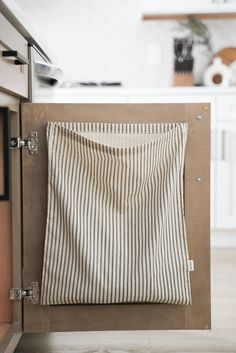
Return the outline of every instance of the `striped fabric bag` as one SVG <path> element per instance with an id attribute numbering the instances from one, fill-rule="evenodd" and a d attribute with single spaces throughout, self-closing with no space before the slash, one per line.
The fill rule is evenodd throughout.
<path id="1" fill-rule="evenodd" d="M 191 303 L 190 279 L 188 265 L 188 251 L 184 218 L 183 179 L 184 158 L 188 127 L 186 123 L 137 124 L 91 123 L 67 123 L 49 122 L 47 128 L 48 152 L 48 200 L 47 219 L 43 265 L 41 305 L 71 304 L 145 303 L 143 302 L 180 304 L 187 305 Z"/>

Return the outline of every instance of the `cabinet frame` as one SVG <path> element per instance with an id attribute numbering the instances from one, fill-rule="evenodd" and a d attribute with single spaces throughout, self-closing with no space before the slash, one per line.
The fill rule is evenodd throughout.
<path id="1" fill-rule="evenodd" d="M 10 179 L 9 181 L 10 173 L 10 161 L 9 142 L 10 138 L 9 137 L 9 112 L 8 108 L 2 107 L 0 107 L 0 117 L 2 120 L 2 137 L 1 135 L 2 140 L 3 160 L 3 171 L 2 175 L 3 183 L 3 192 L 0 196 L 0 201 L 7 200 L 9 200 L 10 196 Z"/>
<path id="2" fill-rule="evenodd" d="M 10 194 L 11 194 L 10 200 L 6 200 L 0 203 L 0 206 L 3 207 L 4 213 L 11 224 L 6 230 L 7 234 L 5 234 L 9 239 L 9 243 L 11 243 L 11 250 L 7 248 L 5 251 L 7 252 L 6 260 L 12 264 L 8 270 L 10 278 L 11 287 L 22 288 L 22 215 L 21 211 L 22 207 L 21 202 L 21 150 L 9 150 L 10 158 L 10 166 L 11 172 L 9 178 L 11 186 Z M 20 301 L 15 301 L 11 303 L 12 310 L 6 324 L 8 327 L 4 335 L 0 341 L 0 353 L 12 353 L 18 343 L 23 331 L 22 326 L 23 319 L 22 312 L 23 303 Z M 0 92 L 1 103 L 5 105 L 1 108 L 8 109 L 8 113 L 9 136 L 16 136 L 20 135 L 20 103 L 18 99 L 4 93 Z M 10 287 L 2 289 L 9 293 Z M 5 304 L 9 306 L 9 298 Z"/>

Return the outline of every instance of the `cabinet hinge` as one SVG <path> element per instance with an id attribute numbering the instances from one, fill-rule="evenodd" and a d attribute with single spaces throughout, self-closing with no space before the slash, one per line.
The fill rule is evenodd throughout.
<path id="1" fill-rule="evenodd" d="M 31 301 L 32 304 L 38 304 L 39 302 L 39 286 L 38 282 L 32 282 L 30 287 L 26 288 L 27 289 L 18 288 L 14 288 L 10 289 L 10 300 L 21 300 L 24 298 L 25 298 L 30 301 Z"/>
<path id="2" fill-rule="evenodd" d="M 21 137 L 12 137 L 10 143 L 11 150 L 12 149 L 19 149 L 23 147 L 28 149 L 30 155 L 36 155 L 38 151 L 38 141 L 37 132 L 29 132 L 28 137 L 24 139 L 21 139 Z"/>

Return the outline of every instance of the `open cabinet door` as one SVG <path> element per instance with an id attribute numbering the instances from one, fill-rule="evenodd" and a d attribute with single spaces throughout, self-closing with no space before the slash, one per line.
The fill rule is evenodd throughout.
<path id="1" fill-rule="evenodd" d="M 189 252 L 195 264 L 195 271 L 191 273 L 192 305 L 188 306 L 164 304 L 126 304 L 46 305 L 33 304 L 29 301 L 24 300 L 24 332 L 74 331 L 89 330 L 116 330 L 191 329 L 209 329 L 211 325 L 210 314 L 210 239 L 209 206 L 210 124 L 210 106 L 206 104 L 29 104 L 25 103 L 22 108 L 22 137 L 27 137 L 29 133 L 36 132 L 38 139 L 38 149 L 37 154 L 29 154 L 28 149 L 23 150 L 22 162 L 23 188 L 23 254 L 24 287 L 26 288 L 33 282 L 37 282 L 41 285 L 44 244 L 47 208 L 47 159 L 46 126 L 48 121 L 68 122 L 138 123 L 147 123 L 188 122 L 189 129 L 185 160 L 184 186 L 185 204 L 185 214 Z"/>

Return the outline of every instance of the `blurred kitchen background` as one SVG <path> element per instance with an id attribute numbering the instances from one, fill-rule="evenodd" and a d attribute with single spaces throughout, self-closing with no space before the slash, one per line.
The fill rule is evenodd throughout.
<path id="1" fill-rule="evenodd" d="M 227 18 L 233 16 L 219 14 L 218 11 L 227 12 L 236 7 L 236 0 L 211 2 L 210 0 L 198 1 L 191 0 L 178 2 L 174 0 L 161 1 L 113 0 L 82 0 L 78 1 L 70 0 L 42 0 L 38 2 L 27 0 L 17 0 L 18 5 L 23 9 L 25 15 L 38 34 L 44 41 L 64 73 L 64 78 L 68 86 L 81 82 L 119 82 L 126 87 L 171 87 L 175 82 L 173 75 L 174 65 L 174 38 L 187 37 L 194 39 L 193 50 L 194 66 L 193 71 L 194 77 L 193 84 L 202 83 L 202 74 L 214 55 L 221 49 L 236 46 L 236 20 Z M 181 14 L 205 12 L 209 12 L 207 17 L 204 13 L 201 17 L 210 18 L 204 20 L 204 24 L 196 20 L 181 19 Z M 157 19 L 143 19 L 145 15 L 154 18 L 156 14 Z M 232 59 L 236 59 L 236 48 L 232 54 Z M 236 76 L 236 69 L 234 65 L 234 73 Z"/>
<path id="2" fill-rule="evenodd" d="M 186 0 L 182 1 L 170 0 L 161 1 L 155 0 L 78 0 L 42 0 L 38 2 L 27 0 L 16 0 L 22 14 L 45 44 L 46 52 L 57 66 L 63 71 L 63 76 L 57 71 L 54 80 L 49 68 L 36 63 L 33 74 L 32 93 L 32 101 L 37 102 L 125 103 L 192 102 L 210 102 L 212 113 L 211 127 L 212 133 L 211 168 L 212 173 L 211 210 L 212 246 L 236 246 L 236 159 L 235 155 L 236 145 L 236 0 Z"/>

